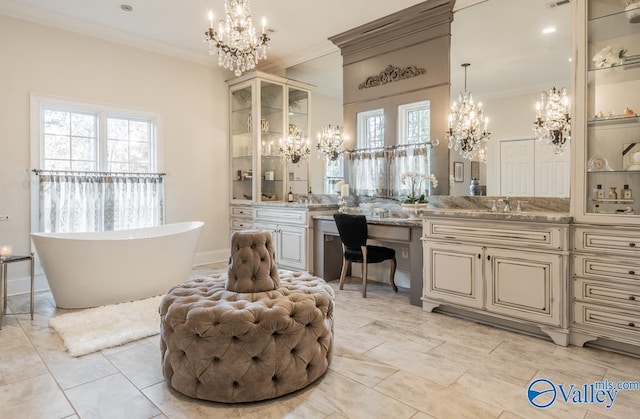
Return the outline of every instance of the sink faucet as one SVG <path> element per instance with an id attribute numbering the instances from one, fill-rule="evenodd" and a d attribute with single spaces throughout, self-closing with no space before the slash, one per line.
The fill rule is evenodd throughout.
<path id="1" fill-rule="evenodd" d="M 509 198 L 507 197 L 505 197 L 500 200 L 504 203 L 503 213 L 504 212 L 509 212 L 511 211 Z"/>

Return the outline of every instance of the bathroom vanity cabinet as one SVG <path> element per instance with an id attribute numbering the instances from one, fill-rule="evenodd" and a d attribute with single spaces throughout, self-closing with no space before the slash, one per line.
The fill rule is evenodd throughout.
<path id="1" fill-rule="evenodd" d="M 501 321 L 532 326 L 547 334 L 558 344 L 566 346 L 569 342 L 568 323 L 568 298 L 569 224 L 535 223 L 524 221 L 492 221 L 472 219 L 461 217 L 441 217 L 425 218 L 423 227 L 424 273 L 423 310 L 430 311 L 442 305 L 463 309 L 472 318 L 474 313 Z"/>

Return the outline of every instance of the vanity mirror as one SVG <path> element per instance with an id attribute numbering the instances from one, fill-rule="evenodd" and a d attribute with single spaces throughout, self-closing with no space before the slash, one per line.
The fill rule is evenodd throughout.
<path id="1" fill-rule="evenodd" d="M 505 195 L 559 197 L 569 197 L 569 150 L 556 156 L 548 145 L 534 141 L 533 125 L 536 115 L 536 105 L 542 91 L 549 91 L 552 87 L 569 89 L 571 85 L 571 6 L 569 2 L 541 0 L 458 0 L 454 8 L 454 17 L 451 26 L 451 97 L 454 101 L 464 89 L 464 73 L 459 70 L 462 63 L 472 63 L 473 77 L 469 79 L 468 90 L 473 92 L 474 101 L 482 101 L 485 116 L 489 118 L 490 139 L 488 143 L 486 163 L 480 163 L 479 178 L 488 195 Z M 451 182 L 451 195 L 468 195 L 471 178 L 471 163 L 452 149 L 450 153 L 451 168 L 456 161 L 463 161 L 464 182 Z M 561 168 L 549 176 L 549 167 Z"/>
<path id="2" fill-rule="evenodd" d="M 450 97 L 453 101 L 464 88 L 464 72 L 460 71 L 462 62 L 472 63 L 473 77 L 469 79 L 468 90 L 473 92 L 474 100 L 482 100 L 488 118 L 491 135 L 487 151 L 487 163 L 470 162 L 451 149 L 449 168 L 453 170 L 454 162 L 463 162 L 462 181 L 450 182 L 450 195 L 469 195 L 471 177 L 477 177 L 488 195 L 569 196 L 569 149 L 558 157 L 545 144 L 534 141 L 533 123 L 536 117 L 536 101 L 540 101 L 540 94 L 554 87 L 571 89 L 571 5 L 562 1 L 542 0 L 458 0 L 454 8 L 454 17 L 451 27 L 450 75 L 451 79 Z M 312 134 L 328 123 L 342 125 L 342 56 L 337 51 L 325 56 L 290 67 L 285 76 L 314 85 L 311 130 Z M 315 191 L 323 190 L 322 159 L 311 158 L 311 176 Z M 514 186 L 526 186 L 527 192 L 508 192 L 509 180 L 528 179 Z M 551 177 L 545 177 L 542 166 L 551 162 L 562 170 Z M 503 154 L 512 155 L 525 152 L 531 155 L 520 160 L 501 159 Z M 431 132 L 431 137 L 441 139 L 439 147 L 447 147 L 444 132 Z M 555 32 L 543 33 L 544 28 L 555 27 Z M 549 184 L 558 188 L 550 191 Z"/>

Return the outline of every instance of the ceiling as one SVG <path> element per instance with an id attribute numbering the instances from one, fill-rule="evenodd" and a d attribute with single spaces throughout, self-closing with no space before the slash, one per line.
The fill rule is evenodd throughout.
<path id="1" fill-rule="evenodd" d="M 546 5 L 553 0 L 456 0 L 452 25 L 451 72 L 452 92 L 463 91 L 465 74 L 459 64 L 469 62 L 468 88 L 476 95 L 502 95 L 524 88 L 549 88 L 558 81 L 569 88 L 571 44 L 571 4 L 551 8 Z M 209 55 L 203 40 L 208 25 L 207 12 L 212 9 L 218 21 L 224 12 L 224 0 L 0 0 L 0 13 L 152 51 L 217 67 L 217 57 Z M 333 96 L 342 97 L 341 57 L 337 48 L 327 38 L 425 1 L 421 0 L 305 0 L 251 0 L 251 7 L 255 26 L 260 27 L 260 18 L 266 16 L 271 42 L 268 60 L 260 64 L 260 70 L 278 73 L 294 65 L 293 77 L 312 84 Z M 559 29 L 550 36 L 540 35 L 541 28 L 551 23 Z M 121 4 L 132 5 L 132 12 L 122 11 Z"/>
<path id="2" fill-rule="evenodd" d="M 211 8 L 218 21 L 224 12 L 224 0 L 4 0 L 0 0 L 0 13 L 19 18 L 77 32 L 108 40 L 189 60 L 217 66 L 217 57 L 210 56 L 203 40 L 205 31 L 208 27 L 207 13 Z M 261 17 L 266 17 L 271 43 L 268 60 L 260 68 L 266 71 L 270 69 L 282 69 L 337 50 L 327 38 L 419 3 L 425 0 L 325 0 L 321 1 L 303 0 L 252 0 L 251 7 L 254 24 L 259 30 Z M 121 4 L 129 4 L 133 9 L 130 13 L 121 10 Z"/>

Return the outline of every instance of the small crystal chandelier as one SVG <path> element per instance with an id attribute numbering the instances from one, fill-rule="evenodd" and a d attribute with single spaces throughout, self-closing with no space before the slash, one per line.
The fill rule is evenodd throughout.
<path id="1" fill-rule="evenodd" d="M 555 147 L 554 153 L 561 154 L 566 149 L 565 145 L 571 140 L 570 103 L 565 87 L 559 90 L 554 87 L 548 93 L 542 92 L 540 101 L 536 102 L 536 117 L 533 130 L 538 141 L 543 141 Z"/>
<path id="2" fill-rule="evenodd" d="M 317 150 L 330 161 L 336 161 L 340 154 L 344 152 L 343 143 L 343 131 L 341 127 L 329 124 L 322 127 L 321 133 L 318 133 L 318 139 Z"/>
<path id="3" fill-rule="evenodd" d="M 302 134 L 298 128 L 292 125 L 289 128 L 289 133 L 285 141 L 280 140 L 280 152 L 294 164 L 300 162 L 301 159 L 307 157 L 311 152 L 309 145 L 309 138 L 303 138 Z"/>
<path id="4" fill-rule="evenodd" d="M 205 42 L 208 42 L 210 55 L 218 54 L 218 64 L 234 72 L 236 76 L 240 76 L 243 72 L 251 70 L 255 67 L 259 60 L 267 58 L 267 53 L 270 38 L 266 35 L 266 19 L 262 18 L 262 34 L 258 38 L 252 22 L 249 0 L 225 0 L 225 11 L 226 19 L 220 21 L 218 32 L 214 31 L 213 12 L 209 10 L 209 28 L 205 33 Z"/>
<path id="5" fill-rule="evenodd" d="M 476 158 L 481 161 L 486 161 L 486 143 L 489 139 L 490 135 L 488 131 L 488 118 L 483 117 L 482 103 L 474 104 L 471 93 L 467 93 L 467 68 L 471 65 L 468 63 L 462 63 L 465 72 L 464 87 L 464 92 L 459 95 L 459 104 L 454 101 L 451 107 L 451 111 L 448 121 L 448 129 L 446 136 L 449 142 L 449 149 L 453 148 L 460 153 L 462 157 L 470 160 Z"/>

